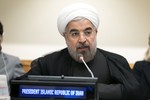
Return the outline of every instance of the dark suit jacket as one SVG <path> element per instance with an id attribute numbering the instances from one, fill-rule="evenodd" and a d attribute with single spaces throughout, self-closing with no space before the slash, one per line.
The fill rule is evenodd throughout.
<path id="1" fill-rule="evenodd" d="M 146 61 L 142 60 L 144 61 L 137 61 L 134 66 L 133 71 L 135 73 L 136 77 L 141 84 L 143 88 L 143 94 L 142 92 L 144 99 L 142 100 L 145 100 L 150 99 L 150 62 Z"/>

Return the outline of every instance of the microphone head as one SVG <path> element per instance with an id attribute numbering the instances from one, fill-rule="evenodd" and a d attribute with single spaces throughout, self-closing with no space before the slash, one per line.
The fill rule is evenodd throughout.
<path id="1" fill-rule="evenodd" d="M 80 60 L 82 61 L 83 59 L 83 54 L 78 54 Z"/>

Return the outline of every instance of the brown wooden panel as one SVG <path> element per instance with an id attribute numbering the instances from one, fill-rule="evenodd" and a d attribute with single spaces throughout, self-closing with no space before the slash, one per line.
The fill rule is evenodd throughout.
<path id="1" fill-rule="evenodd" d="M 25 72 L 28 72 L 29 71 L 31 67 L 30 67 L 32 60 L 21 60 L 22 66 L 23 64 L 23 70 L 24 68 Z"/>

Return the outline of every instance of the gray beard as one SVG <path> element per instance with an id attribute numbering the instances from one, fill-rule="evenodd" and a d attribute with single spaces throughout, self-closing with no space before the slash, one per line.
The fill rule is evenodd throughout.
<path id="1" fill-rule="evenodd" d="M 94 57 L 96 53 L 97 48 L 96 50 L 96 48 L 91 51 L 90 50 L 86 52 L 79 53 L 74 51 L 70 48 L 69 47 L 68 45 L 68 49 L 69 53 L 74 60 L 80 63 L 82 63 L 82 62 L 79 57 L 80 54 L 82 54 L 84 58 L 85 62 L 89 62 L 89 61 L 93 60 Z"/>

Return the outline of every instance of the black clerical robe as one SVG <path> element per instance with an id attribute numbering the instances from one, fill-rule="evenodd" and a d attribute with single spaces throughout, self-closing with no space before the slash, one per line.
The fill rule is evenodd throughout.
<path id="1" fill-rule="evenodd" d="M 140 88 L 139 84 L 136 79 L 132 73 L 128 63 L 125 58 L 119 55 L 105 51 L 101 49 L 97 49 L 96 55 L 93 60 L 87 63 L 87 64 L 93 73 L 95 77 L 98 77 L 98 90 L 100 98 L 100 100 L 138 100 L 139 98 L 139 88 Z M 91 76 L 84 64 L 76 62 L 76 61 L 72 59 L 68 52 L 67 48 L 64 49 L 47 55 L 46 55 L 43 57 L 41 57 L 33 61 L 31 65 L 32 69 L 25 75 L 43 75 L 62 76 L 60 75 L 69 76 L 78 76 L 89 77 Z"/>

